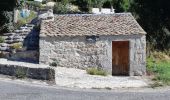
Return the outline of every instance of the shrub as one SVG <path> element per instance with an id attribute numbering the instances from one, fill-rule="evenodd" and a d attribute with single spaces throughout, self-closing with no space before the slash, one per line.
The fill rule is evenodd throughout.
<path id="1" fill-rule="evenodd" d="M 26 71 L 25 73 L 24 69 L 20 68 L 17 68 L 16 71 L 16 77 L 18 78 L 22 78 L 22 79 L 26 77 Z"/>
<path id="2" fill-rule="evenodd" d="M 23 44 L 21 43 L 15 43 L 12 45 L 12 49 L 14 49 L 18 50 L 22 48 L 23 46 Z"/>
<path id="3" fill-rule="evenodd" d="M 89 74 L 92 75 L 96 75 L 107 76 L 107 72 L 101 69 L 97 68 L 89 68 L 85 71 Z"/>
<path id="4" fill-rule="evenodd" d="M 57 14 L 66 14 L 68 11 L 67 4 L 63 4 L 62 2 L 57 2 L 53 9 L 54 13 Z"/>
<path id="5" fill-rule="evenodd" d="M 4 37 L 3 39 L 0 35 L 0 43 L 4 43 L 5 42 Z"/>

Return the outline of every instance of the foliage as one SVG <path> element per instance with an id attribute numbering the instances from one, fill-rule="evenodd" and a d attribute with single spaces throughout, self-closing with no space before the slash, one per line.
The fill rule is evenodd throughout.
<path id="1" fill-rule="evenodd" d="M 32 11 L 31 11 L 29 16 L 25 18 L 19 17 L 19 19 L 15 25 L 14 24 L 15 28 L 16 29 L 17 29 L 25 24 L 30 23 L 33 19 L 37 17 L 36 13 Z"/>
<path id="2" fill-rule="evenodd" d="M 15 43 L 13 44 L 12 45 L 12 49 L 14 49 L 18 50 L 22 48 L 23 46 L 23 44 L 21 43 Z"/>
<path id="3" fill-rule="evenodd" d="M 170 16 L 169 11 L 170 13 L 170 6 L 169 8 L 170 2 L 169 0 L 163 0 L 165 1 L 159 0 L 134 0 L 133 4 L 131 4 L 131 6 L 130 11 L 133 12 L 134 16 L 136 16 L 137 19 L 140 24 L 144 29 L 147 33 L 147 41 L 148 41 L 154 44 L 155 49 L 163 50 L 168 49 L 170 48 L 170 22 Z"/>
<path id="4" fill-rule="evenodd" d="M 23 68 L 17 68 L 16 71 L 16 76 L 17 78 L 21 78 L 22 79 L 26 77 L 26 73 Z"/>
<path id="5" fill-rule="evenodd" d="M 97 68 L 89 68 L 85 71 L 89 74 L 92 75 L 96 75 L 107 76 L 107 72 L 101 69 Z"/>
<path id="6" fill-rule="evenodd" d="M 13 7 L 14 9 L 16 5 L 16 0 L 1 0 L 0 7 L 0 11 L 13 11 Z"/>
<path id="7" fill-rule="evenodd" d="M 170 76 L 169 78 L 170 74 L 170 60 L 168 60 L 169 58 L 167 60 L 164 58 L 163 57 L 165 56 L 161 56 L 165 53 L 159 53 L 157 54 L 152 54 L 152 56 L 148 57 L 147 60 L 147 69 L 150 73 L 151 72 L 155 74 L 155 76 L 154 80 L 158 82 L 159 83 L 163 82 L 161 83 L 165 84 L 170 84 Z M 157 83 L 156 85 L 158 85 Z"/>
<path id="8" fill-rule="evenodd" d="M 4 37 L 3 39 L 0 35 L 0 43 L 4 43 L 5 42 Z"/>
<path id="9" fill-rule="evenodd" d="M 35 8 L 42 8 L 42 4 L 40 2 L 32 1 L 28 1 L 25 3 L 29 6 L 33 6 Z"/>
<path id="10" fill-rule="evenodd" d="M 91 8 L 95 7 L 102 8 L 106 3 L 110 5 L 108 5 L 104 6 L 107 8 L 111 8 L 113 6 L 116 10 L 117 12 L 121 12 L 128 11 L 130 7 L 130 5 L 132 1 L 133 0 L 72 0 L 71 3 L 72 3 L 79 6 L 81 10 L 81 11 L 85 12 L 83 11 L 88 12 L 92 11 L 91 10 Z"/>
<path id="11" fill-rule="evenodd" d="M 67 7 L 67 3 L 65 2 L 56 2 L 56 5 L 55 5 L 53 10 L 55 14 L 66 14 L 69 10 Z"/>
<path id="12" fill-rule="evenodd" d="M 11 11 L 0 11 L 0 19 L 3 19 L 1 20 L 0 21 L 0 32 L 9 32 L 13 31 L 14 27 L 13 26 L 13 12 Z"/>

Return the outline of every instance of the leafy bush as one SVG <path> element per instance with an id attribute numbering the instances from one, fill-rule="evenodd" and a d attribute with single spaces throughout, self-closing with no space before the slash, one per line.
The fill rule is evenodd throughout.
<path id="1" fill-rule="evenodd" d="M 101 69 L 95 68 L 89 68 L 85 71 L 89 74 L 92 75 L 96 75 L 107 76 L 107 72 Z"/>
<path id="2" fill-rule="evenodd" d="M 0 43 L 4 43 L 5 42 L 4 37 L 3 39 L 0 35 Z"/>
<path id="3" fill-rule="evenodd" d="M 0 21 L 0 32 L 12 32 L 14 30 L 13 19 L 13 12 L 11 11 L 0 11 L 0 19 L 2 19 L 4 20 Z"/>
<path id="4" fill-rule="evenodd" d="M 22 79 L 26 77 L 26 71 L 25 73 L 24 69 L 20 68 L 17 68 L 16 71 L 16 77 L 18 78 L 22 78 Z"/>
<path id="5" fill-rule="evenodd" d="M 39 2 L 35 1 L 26 1 L 26 4 L 30 6 L 33 6 L 35 8 L 41 8 L 42 6 L 43 5 Z M 44 2 L 43 1 L 43 3 L 44 3 Z"/>
<path id="6" fill-rule="evenodd" d="M 65 14 L 70 10 L 67 8 L 67 4 L 63 4 L 62 2 L 57 2 L 53 9 L 54 13 L 57 14 Z"/>

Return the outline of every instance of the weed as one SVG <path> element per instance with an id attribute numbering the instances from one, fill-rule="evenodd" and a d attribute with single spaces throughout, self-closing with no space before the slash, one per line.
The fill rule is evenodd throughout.
<path id="1" fill-rule="evenodd" d="M 165 85 L 169 85 L 170 83 L 170 76 L 169 78 L 170 74 L 170 62 L 166 59 L 164 58 L 167 57 L 163 55 L 165 54 L 158 52 L 160 53 L 155 54 L 148 58 L 147 59 L 147 70 L 150 72 L 154 73 L 155 77 L 156 78 L 152 78 L 154 79 L 152 80 L 156 82 L 152 85 L 160 86 L 162 86 L 157 84 L 160 82 Z"/>
<path id="2" fill-rule="evenodd" d="M 23 46 L 23 44 L 21 43 L 15 43 L 12 45 L 12 49 L 14 49 L 18 50 L 22 48 Z"/>
<path id="3" fill-rule="evenodd" d="M 152 84 L 150 84 L 151 88 L 154 88 L 163 86 L 163 83 L 157 81 Z"/>
<path id="4" fill-rule="evenodd" d="M 23 68 L 17 68 L 16 71 L 16 76 L 17 78 L 21 78 L 22 79 L 26 77 L 26 73 Z"/>
<path id="5" fill-rule="evenodd" d="M 101 69 L 97 68 L 89 68 L 85 71 L 89 74 L 92 75 L 96 75 L 107 76 L 107 72 Z"/>

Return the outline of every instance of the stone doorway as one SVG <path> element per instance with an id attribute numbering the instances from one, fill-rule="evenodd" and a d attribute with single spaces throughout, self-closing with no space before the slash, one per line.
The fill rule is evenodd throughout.
<path id="1" fill-rule="evenodd" d="M 129 50 L 129 41 L 113 41 L 112 44 L 112 75 L 129 75 L 129 53 L 130 55 Z"/>

